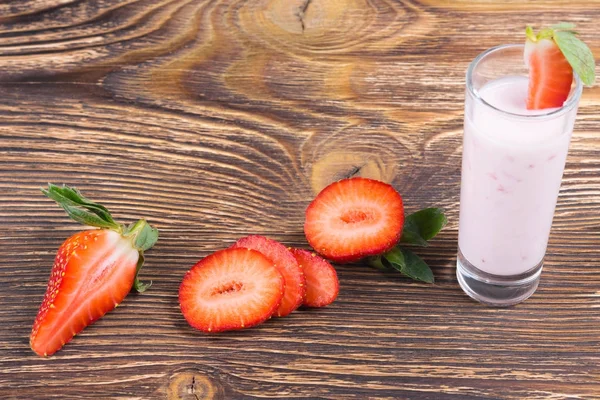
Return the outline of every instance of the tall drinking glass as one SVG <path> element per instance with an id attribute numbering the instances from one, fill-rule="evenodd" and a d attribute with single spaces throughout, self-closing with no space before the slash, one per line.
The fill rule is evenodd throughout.
<path id="1" fill-rule="evenodd" d="M 561 108 L 531 111 L 526 109 L 528 73 L 523 60 L 524 45 L 505 45 L 490 49 L 479 55 L 470 65 L 467 72 L 460 205 L 457 278 L 464 291 L 475 300 L 494 306 L 510 306 L 523 301 L 534 293 L 538 285 L 578 105 L 582 90 L 582 82 L 575 76 L 570 95 Z"/>

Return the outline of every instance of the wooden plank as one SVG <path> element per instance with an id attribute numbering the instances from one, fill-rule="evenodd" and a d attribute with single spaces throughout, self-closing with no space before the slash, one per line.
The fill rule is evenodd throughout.
<path id="1" fill-rule="evenodd" d="M 497 44 L 523 41 L 524 25 L 572 21 L 596 54 L 600 54 L 596 22 L 600 16 L 599 1 L 474 1 L 295 0 L 277 1 L 71 0 L 67 1 L 12 2 L 0 5 L 0 317 L 0 397 L 8 399 L 302 398 L 521 399 L 600 398 L 600 136 L 600 89 L 584 89 L 540 287 L 531 300 L 511 309 L 489 309 L 469 300 L 456 283 L 455 270 L 465 69 L 480 51 Z M 307 247 L 302 230 L 304 208 L 321 187 L 350 173 L 390 181 L 402 194 L 409 212 L 428 206 L 444 206 L 451 222 L 432 246 L 419 252 L 433 267 L 437 284 L 424 285 L 359 265 L 337 266 L 342 286 L 337 302 L 322 310 L 303 310 L 248 331 L 206 337 L 188 326 L 178 309 L 177 290 L 184 272 L 202 257 L 250 233 L 264 234 L 291 246 Z M 149 253 L 142 277 L 155 283 L 145 295 L 130 295 L 117 309 L 86 330 L 52 358 L 40 359 L 28 347 L 28 336 L 41 299 L 56 249 L 67 236 L 81 229 L 38 191 L 48 182 L 68 183 L 110 208 L 121 222 L 144 216 L 161 230 L 161 239 Z"/>

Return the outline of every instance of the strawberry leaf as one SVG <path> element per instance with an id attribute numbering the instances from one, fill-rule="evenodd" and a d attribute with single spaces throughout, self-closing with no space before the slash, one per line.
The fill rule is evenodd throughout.
<path id="1" fill-rule="evenodd" d="M 143 218 L 135 223 L 126 228 L 123 234 L 126 237 L 131 239 L 133 246 L 141 252 L 150 249 L 155 244 L 158 239 L 158 230 L 149 225 Z"/>
<path id="2" fill-rule="evenodd" d="M 62 187 L 49 183 L 47 189 L 42 189 L 42 192 L 48 197 L 56 201 L 67 213 L 72 219 L 83 224 L 100 228 L 106 228 L 121 232 L 122 229 L 120 225 L 114 221 L 109 211 L 102 205 L 92 202 L 84 197 L 77 189 L 64 185 Z"/>
<path id="3" fill-rule="evenodd" d="M 532 27 L 531 26 L 527 26 L 526 29 L 526 37 L 533 42 L 536 42 L 537 40 L 537 36 L 534 32 Z"/>
<path id="4" fill-rule="evenodd" d="M 447 223 L 447 219 L 442 209 L 438 208 L 427 208 L 416 212 L 406 217 L 402 235 L 401 242 L 422 246 L 426 246 L 429 244 L 426 242 L 436 236 L 443 228 Z"/>
<path id="5" fill-rule="evenodd" d="M 127 227 L 123 233 L 123 236 L 131 240 L 133 246 L 139 251 L 139 255 L 133 287 L 136 292 L 142 293 L 148 289 L 152 284 L 152 282 L 146 284 L 141 282 L 138 277 L 140 271 L 145 261 L 144 255 L 144 251 L 150 249 L 155 244 L 158 239 L 158 230 L 149 225 L 146 220 L 142 219 Z"/>
<path id="6" fill-rule="evenodd" d="M 554 32 L 554 40 L 574 71 L 581 79 L 584 84 L 589 86 L 593 84 L 595 80 L 595 62 L 594 57 L 590 49 L 585 43 L 575 36 L 574 32 L 570 30 L 560 30 Z"/>
<path id="7" fill-rule="evenodd" d="M 138 275 L 145 261 L 144 255 L 141 252 L 140 254 L 136 268 L 136 274 L 132 288 L 134 290 L 139 293 L 143 293 L 144 292 L 149 288 L 151 287 L 152 283 L 153 282 L 147 283 L 143 283 L 139 280 Z"/>

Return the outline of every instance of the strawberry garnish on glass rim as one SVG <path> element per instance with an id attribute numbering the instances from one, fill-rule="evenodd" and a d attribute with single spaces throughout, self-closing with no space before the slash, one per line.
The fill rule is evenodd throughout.
<path id="1" fill-rule="evenodd" d="M 526 42 L 524 56 L 525 62 L 529 69 L 529 85 L 527 103 L 527 108 L 531 110 L 562 107 L 569 95 L 573 80 L 573 73 L 577 74 L 583 83 L 588 86 L 593 84 L 595 80 L 595 62 L 593 54 L 586 44 L 577 38 L 574 24 L 562 22 L 549 28 L 543 29 L 536 35 L 530 25 L 526 29 Z"/>
<path id="2" fill-rule="evenodd" d="M 74 188 L 49 184 L 47 189 L 42 190 L 44 194 L 57 202 L 71 218 L 85 225 L 100 228 L 82 231 L 71 236 L 59 247 L 52 269 L 46 292 L 33 326 L 30 338 L 30 345 L 33 351 L 42 357 L 52 355 L 86 327 L 116 307 L 132 289 L 142 293 L 151 285 L 141 283 L 138 278 L 138 274 L 144 262 L 144 251 L 150 249 L 158 239 L 158 231 L 142 219 L 128 226 L 116 223 L 106 208 L 85 198 Z"/>

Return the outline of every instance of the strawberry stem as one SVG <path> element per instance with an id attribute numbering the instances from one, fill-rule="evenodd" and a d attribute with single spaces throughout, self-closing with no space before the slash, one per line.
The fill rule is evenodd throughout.
<path id="1" fill-rule="evenodd" d="M 531 41 L 535 43 L 536 41 L 537 43 L 537 37 L 534 32 L 532 27 L 531 26 L 527 26 L 526 29 L 526 37 Z"/>
<path id="2" fill-rule="evenodd" d="M 116 231 L 124 237 L 129 239 L 133 247 L 138 250 L 139 255 L 133 289 L 139 292 L 143 292 L 151 286 L 151 281 L 148 285 L 139 281 L 138 275 L 144 263 L 144 251 L 149 249 L 155 244 L 158 239 L 158 230 L 150 226 L 146 220 L 142 219 L 130 225 L 126 228 L 122 225 L 115 222 L 107 208 L 99 204 L 93 202 L 87 199 L 76 189 L 63 185 L 62 187 L 49 183 L 47 189 L 41 189 L 45 195 L 54 200 L 63 208 L 72 219 L 83 224 L 104 229 L 110 229 Z"/>
<path id="3" fill-rule="evenodd" d="M 138 261 L 136 268 L 136 274 L 134 279 L 133 288 L 136 292 L 141 293 L 145 292 L 152 285 L 152 281 L 149 282 L 151 283 L 143 283 L 139 280 L 138 275 L 145 261 L 145 258 L 142 251 L 140 253 Z"/>
<path id="4" fill-rule="evenodd" d="M 155 244 L 158 239 L 158 230 L 149 225 L 146 220 L 142 219 L 132 224 L 127 228 L 126 228 L 123 234 L 124 237 L 129 239 L 134 247 L 139 251 L 139 255 L 133 287 L 134 290 L 140 293 L 144 292 L 153 284 L 151 282 L 147 284 L 143 283 L 139 280 L 138 275 L 145 261 L 144 255 L 144 251 L 150 249 Z"/>
<path id="5" fill-rule="evenodd" d="M 130 239 L 131 243 L 139 252 L 139 257 L 136 269 L 136 274 L 133 285 L 133 289 L 138 292 L 141 293 L 145 292 L 152 284 L 151 282 L 147 284 L 143 283 L 139 280 L 138 275 L 145 261 L 144 255 L 144 251 L 150 249 L 155 244 L 158 239 L 158 230 L 149 225 L 146 220 L 142 219 L 128 226 L 123 234 L 123 237 Z"/>
<path id="6" fill-rule="evenodd" d="M 131 225 L 123 231 L 123 236 L 130 239 L 132 243 L 135 248 L 142 252 L 151 248 L 155 244 L 158 239 L 158 230 L 152 227 L 148 224 L 146 220 L 142 219 Z"/>

